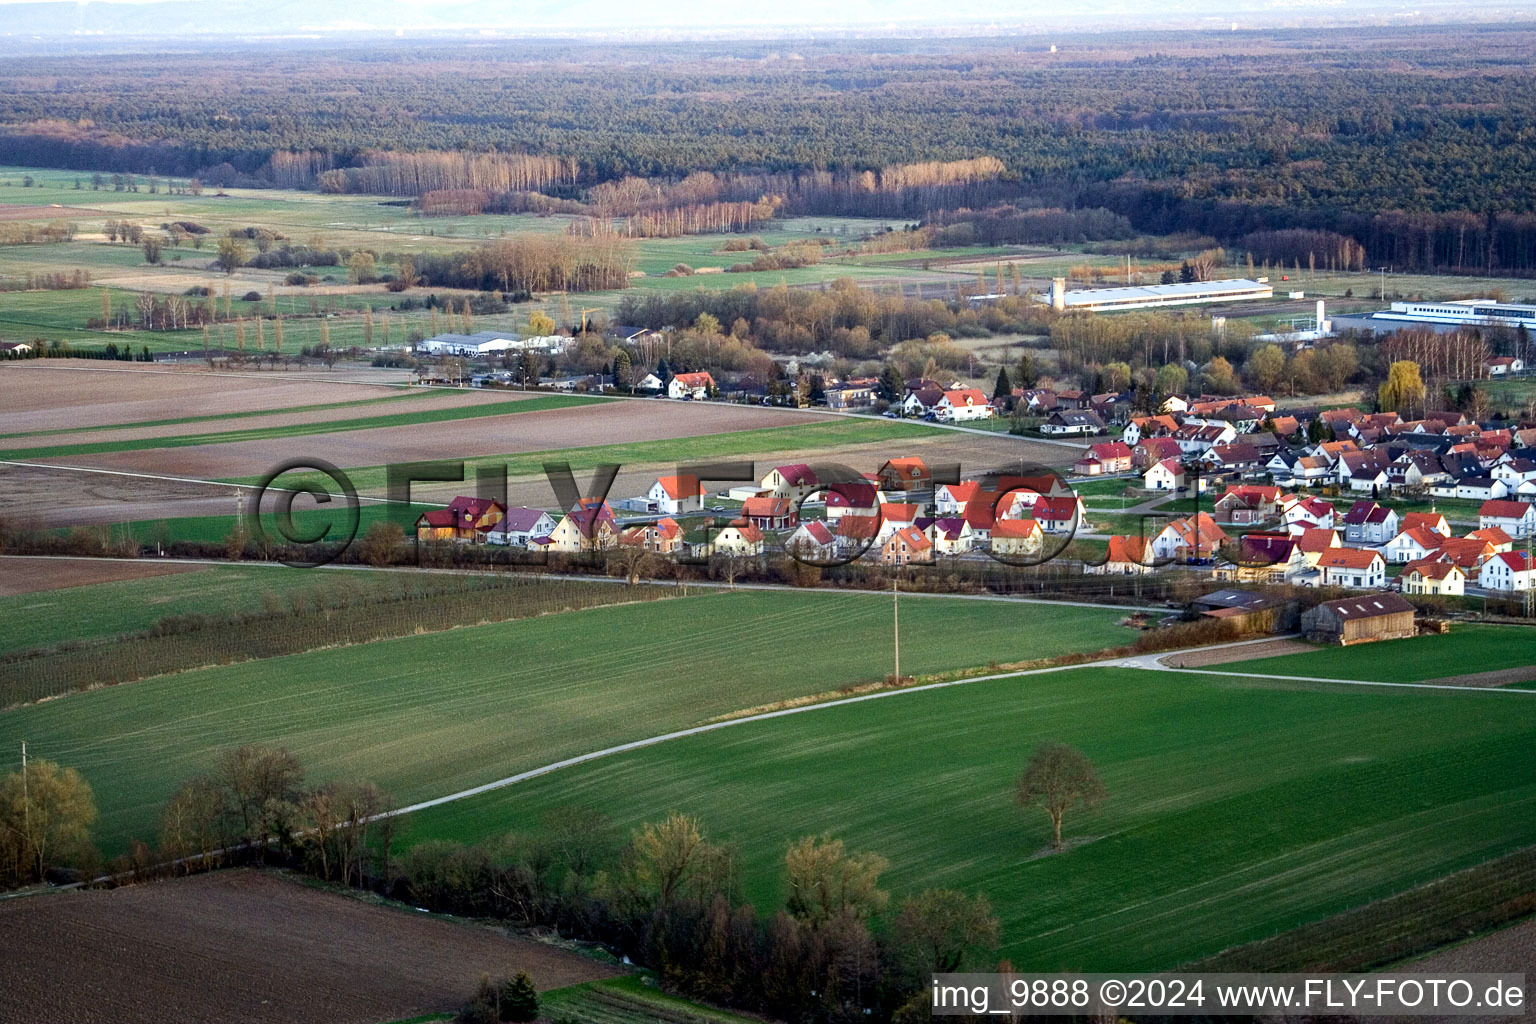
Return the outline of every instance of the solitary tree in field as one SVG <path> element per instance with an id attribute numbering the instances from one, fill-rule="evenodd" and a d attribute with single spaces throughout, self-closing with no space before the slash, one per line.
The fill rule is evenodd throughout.
<path id="1" fill-rule="evenodd" d="M 1053 825 L 1053 847 L 1059 850 L 1062 846 L 1062 819 L 1066 811 L 1075 805 L 1093 805 L 1104 797 L 1105 789 L 1093 763 L 1081 752 L 1062 743 L 1052 741 L 1040 744 L 1035 750 L 1017 784 L 1016 797 L 1022 807 L 1038 806 L 1046 811 Z"/>
<path id="2" fill-rule="evenodd" d="M 234 238 L 226 236 L 219 239 L 216 263 L 228 274 L 233 274 L 235 270 L 244 265 L 247 260 L 247 250 L 243 243 Z"/>
<path id="3" fill-rule="evenodd" d="M 532 980 L 526 972 L 519 972 L 516 976 L 504 982 L 500 990 L 499 1007 L 499 1020 L 506 1022 L 529 1022 L 537 1020 L 539 1013 L 539 1001 L 536 989 Z"/>

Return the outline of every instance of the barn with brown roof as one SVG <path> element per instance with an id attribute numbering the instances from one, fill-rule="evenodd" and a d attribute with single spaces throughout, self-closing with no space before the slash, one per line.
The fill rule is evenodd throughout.
<path id="1" fill-rule="evenodd" d="M 1301 625 L 1307 639 L 1313 642 L 1345 645 L 1380 640 L 1407 638 L 1415 635 L 1415 606 L 1400 595 L 1391 593 L 1378 593 L 1357 597 L 1351 597 L 1323 603 L 1302 614 Z"/>

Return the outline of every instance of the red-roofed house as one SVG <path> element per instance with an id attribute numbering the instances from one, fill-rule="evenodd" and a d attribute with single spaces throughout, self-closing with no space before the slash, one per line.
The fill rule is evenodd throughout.
<path id="1" fill-rule="evenodd" d="M 895 531 L 883 544 L 881 550 L 881 560 L 883 564 L 897 566 L 912 564 L 928 564 L 933 560 L 934 550 L 932 542 L 916 527 L 908 526 Z"/>
<path id="2" fill-rule="evenodd" d="M 834 521 L 845 515 L 876 515 L 880 505 L 884 503 L 885 497 L 878 485 L 871 483 L 840 483 L 828 486 L 825 495 L 826 518 Z"/>
<path id="3" fill-rule="evenodd" d="M 660 477 L 646 495 L 646 501 L 654 511 L 666 515 L 674 515 L 701 510 L 706 492 L 697 476 L 689 475 L 672 475 Z"/>
<path id="4" fill-rule="evenodd" d="M 991 527 L 989 542 L 991 552 L 996 555 L 1028 558 L 1036 556 L 1041 552 L 1043 544 L 1043 532 L 1039 523 L 1031 519 L 999 519 Z"/>
<path id="5" fill-rule="evenodd" d="M 1147 574 L 1154 571 L 1150 541 L 1138 536 L 1113 535 L 1108 540 L 1105 560 L 1099 564 L 1086 563 L 1083 568 L 1084 574 L 1129 575 Z"/>
<path id="6" fill-rule="evenodd" d="M 1513 540 L 1506 531 L 1499 527 L 1489 527 L 1473 531 L 1466 534 L 1467 539 L 1484 541 L 1493 546 L 1494 553 L 1502 553 L 1513 549 Z"/>
<path id="7" fill-rule="evenodd" d="M 944 391 L 942 398 L 935 404 L 933 411 L 936 420 L 956 423 L 988 418 L 992 416 L 993 410 L 984 393 L 977 388 Z"/>
<path id="8" fill-rule="evenodd" d="M 417 538 L 436 540 L 450 539 L 461 542 L 485 542 L 488 534 L 502 519 L 506 511 L 505 506 L 496 499 L 465 496 L 456 496 L 445 510 L 428 512 L 417 519 Z"/>
<path id="9" fill-rule="evenodd" d="M 1292 501 L 1285 507 L 1284 520 L 1288 530 L 1293 533 L 1308 529 L 1318 528 L 1331 530 L 1335 527 L 1336 509 L 1331 503 L 1317 497 L 1305 497 Z"/>
<path id="10" fill-rule="evenodd" d="M 1467 573 L 1455 563 L 1426 559 L 1409 563 L 1398 577 L 1403 594 L 1423 596 L 1463 596 Z"/>
<path id="11" fill-rule="evenodd" d="M 707 372 L 677 373 L 668 384 L 667 393 L 670 398 L 679 399 L 683 398 L 704 399 L 716 385 L 712 376 Z"/>
<path id="12" fill-rule="evenodd" d="M 1536 504 L 1505 500 L 1484 501 L 1479 511 L 1479 528 L 1498 527 L 1502 529 L 1512 538 L 1523 538 L 1536 533 Z"/>
<path id="13" fill-rule="evenodd" d="M 1185 470 L 1176 458 L 1167 458 L 1148 469 L 1144 475 L 1144 487 L 1149 490 L 1170 491 L 1177 491 L 1185 486 Z"/>
<path id="14" fill-rule="evenodd" d="M 1171 558 L 1182 561 L 1213 558 L 1229 539 L 1209 513 L 1200 512 L 1195 516 L 1170 521 L 1152 541 L 1153 552 L 1160 558 Z"/>
<path id="15" fill-rule="evenodd" d="M 797 502 L 820 488 L 818 479 L 814 471 L 806 464 L 788 464 L 775 467 L 764 476 L 760 482 L 761 487 L 775 497 L 786 498 Z"/>
<path id="16" fill-rule="evenodd" d="M 786 541 L 786 549 L 801 558 L 826 560 L 834 555 L 837 544 L 836 536 L 823 520 L 806 520 Z"/>
<path id="17" fill-rule="evenodd" d="M 1437 512 L 1409 512 L 1404 515 L 1401 522 L 1401 529 L 1406 530 L 1418 528 L 1432 531 L 1448 538 L 1451 534 L 1450 526 L 1444 515 Z"/>
<path id="18" fill-rule="evenodd" d="M 1362 588 L 1381 587 L 1385 585 L 1385 561 L 1379 552 L 1348 548 L 1336 548 L 1319 556 L 1318 567 L 1321 572 L 1321 585 L 1326 586 L 1341 586 Z"/>
<path id="19" fill-rule="evenodd" d="M 760 529 L 782 529 L 795 526 L 798 522 L 798 514 L 795 504 L 788 499 L 765 496 L 760 496 L 746 499 L 741 506 L 741 517 Z"/>
<path id="20" fill-rule="evenodd" d="M 1523 550 L 1496 554 L 1482 564 L 1479 575 L 1479 585 L 1485 589 L 1508 592 L 1520 592 L 1532 589 L 1536 582 L 1536 562 Z"/>
<path id="21" fill-rule="evenodd" d="M 1270 519 L 1279 514 L 1280 488 L 1275 486 L 1247 485 L 1232 485 L 1214 504 L 1215 516 L 1218 522 L 1237 524 L 1254 524 Z"/>
<path id="22" fill-rule="evenodd" d="M 1122 441 L 1100 443 L 1090 446 L 1086 454 L 1074 464 L 1073 470 L 1076 475 L 1089 476 L 1127 472 L 1131 469 L 1132 449 Z"/>
<path id="23" fill-rule="evenodd" d="M 1435 532 L 1419 527 L 1402 530 L 1383 547 L 1382 552 L 1389 562 L 1395 564 L 1406 564 L 1424 559 L 1440 548 L 1446 538 Z"/>
<path id="24" fill-rule="evenodd" d="M 879 470 L 878 476 L 882 488 L 889 491 L 900 492 L 926 489 L 932 482 L 932 473 L 920 457 L 901 457 L 889 460 Z"/>
<path id="25" fill-rule="evenodd" d="M 675 552 L 681 547 L 684 535 L 684 531 L 679 523 L 670 517 L 665 517 L 654 523 L 637 526 L 625 530 L 619 535 L 618 543 L 622 545 L 640 545 L 650 552 L 658 554 L 670 554 Z"/>

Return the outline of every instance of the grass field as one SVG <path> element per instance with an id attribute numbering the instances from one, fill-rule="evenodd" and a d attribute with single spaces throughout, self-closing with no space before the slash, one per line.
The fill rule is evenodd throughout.
<path id="1" fill-rule="evenodd" d="M 33 753 L 79 768 L 95 788 L 102 815 L 96 832 L 107 851 L 120 852 L 128 837 L 152 837 L 158 808 L 179 782 L 207 770 L 218 750 L 250 740 L 289 745 L 318 777 L 371 778 L 404 802 L 438 796 L 568 756 L 702 722 L 740 709 L 880 679 L 889 670 L 891 605 L 881 594 L 742 592 L 700 595 L 470 628 L 195 671 L 89 692 L 0 713 L 0 750 L 13 750 L 24 737 Z M 1129 641 L 1132 631 L 1116 628 L 1120 611 L 917 597 L 902 602 L 903 671 L 917 674 L 1101 648 Z"/>
<path id="2" fill-rule="evenodd" d="M 262 427 L 165 437 L 101 441 L 5 450 L 6 457 L 12 459 L 56 458 L 127 451 L 191 447 L 213 444 L 268 440 L 371 429 L 416 425 L 540 411 L 601 403 L 609 399 L 572 395 L 542 395 L 536 397 L 363 416 L 345 419 Z"/>
<path id="3" fill-rule="evenodd" d="M 1232 670 L 1268 674 L 1362 679 L 1392 682 L 1413 682 L 1536 664 L 1536 630 L 1524 626 L 1456 625 L 1451 633 L 1342 647 L 1320 647 L 1314 652 L 1251 660 L 1229 665 Z"/>
<path id="4" fill-rule="evenodd" d="M 473 474 L 470 464 L 505 464 L 509 478 L 542 476 L 545 461 L 565 461 L 578 473 L 609 462 L 627 466 L 685 464 L 779 451 L 795 453 L 800 459 L 812 457 L 816 452 L 845 446 L 940 435 L 943 429 L 910 421 L 847 417 L 827 422 L 742 430 L 680 438 L 586 446 L 488 457 L 466 462 L 466 474 Z M 386 466 L 344 467 L 360 491 L 382 491 L 386 482 Z M 297 474 L 291 479 L 323 483 L 323 477 Z M 256 483 L 256 477 L 228 482 Z"/>
<path id="5" fill-rule="evenodd" d="M 402 843 L 437 837 L 476 839 L 535 826 L 541 814 L 565 803 L 597 808 L 630 827 L 676 810 L 700 816 L 711 839 L 736 845 L 748 895 L 766 908 L 779 904 L 784 849 L 800 835 L 828 833 L 891 859 L 887 883 L 898 895 L 940 885 L 988 894 L 1003 923 L 1003 954 L 1024 970 L 1162 969 L 1312 921 L 1536 841 L 1536 782 L 1527 771 L 1536 736 L 1536 702 L 1483 692 L 1379 691 L 1130 670 L 1083 669 L 913 693 L 737 726 L 566 769 L 533 781 L 412 815 Z M 1014 807 L 1010 788 L 1035 743 L 1049 739 L 1076 745 L 1098 764 L 1110 796 L 1100 808 L 1067 817 L 1068 839 L 1088 840 L 1055 856 L 1039 856 L 1051 837 L 1045 814 Z"/>
<path id="6" fill-rule="evenodd" d="M 646 983 L 636 974 L 557 989 L 540 995 L 541 1013 L 547 1019 L 567 1018 L 586 1024 L 715 1024 L 760 1024 L 761 1018 L 745 1016 L 706 1006 L 663 993 Z"/>
<path id="7" fill-rule="evenodd" d="M 306 597 L 320 590 L 339 588 L 360 592 L 389 591 L 401 585 L 398 576 L 346 571 L 296 571 L 283 566 L 210 566 L 197 571 L 0 597 L 0 653 L 73 641 L 98 639 L 146 629 L 165 616 L 184 614 L 216 615 L 262 610 L 270 594 L 287 606 L 293 597 Z"/>

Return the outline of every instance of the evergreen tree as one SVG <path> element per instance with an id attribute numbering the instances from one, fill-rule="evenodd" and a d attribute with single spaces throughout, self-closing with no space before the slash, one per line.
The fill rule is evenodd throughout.
<path id="1" fill-rule="evenodd" d="M 1005 397 L 1011 394 L 1012 387 L 1006 367 L 1000 367 L 997 376 L 992 397 L 996 398 Z"/>
<path id="2" fill-rule="evenodd" d="M 525 972 L 519 972 L 515 977 L 503 983 L 500 991 L 499 1010 L 499 1020 L 507 1022 L 531 1022 L 537 1020 L 539 1013 L 539 1002 L 537 992 L 529 975 Z"/>
<path id="3" fill-rule="evenodd" d="M 877 392 L 880 398 L 888 402 L 895 402 L 900 400 L 903 396 L 905 385 L 900 375 L 892 364 L 886 364 L 877 383 Z"/>

